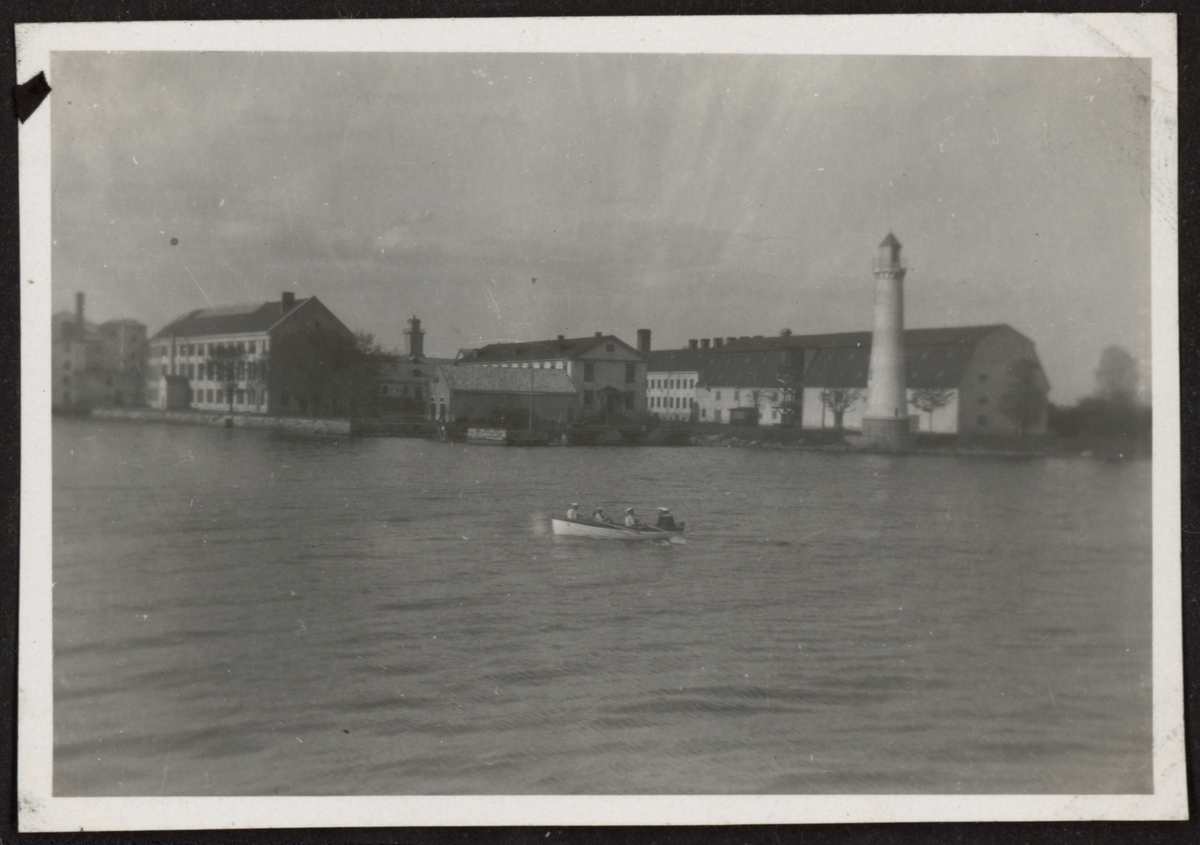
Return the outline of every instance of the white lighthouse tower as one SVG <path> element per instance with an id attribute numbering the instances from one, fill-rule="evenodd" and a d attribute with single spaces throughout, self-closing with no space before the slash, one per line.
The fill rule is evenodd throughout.
<path id="1" fill-rule="evenodd" d="M 906 268 L 900 254 L 902 245 L 890 231 L 880 244 L 873 269 L 876 281 L 874 324 L 868 381 L 867 406 L 863 417 L 862 430 L 867 442 L 873 445 L 893 447 L 903 445 L 909 430 L 905 373 L 903 286 Z"/>

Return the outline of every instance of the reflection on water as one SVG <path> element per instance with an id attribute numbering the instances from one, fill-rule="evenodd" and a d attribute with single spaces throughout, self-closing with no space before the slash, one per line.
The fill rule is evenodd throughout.
<path id="1" fill-rule="evenodd" d="M 297 440 L 266 432 L 66 420 L 54 422 L 55 792 L 61 795 L 747 793 L 1122 793 L 1150 791 L 1150 466 L 1144 463 L 889 456 L 735 449 L 503 449 L 396 439 Z M 663 503 L 689 523 L 685 545 L 621 544 L 550 536 L 549 516 L 572 501 L 650 514 Z"/>

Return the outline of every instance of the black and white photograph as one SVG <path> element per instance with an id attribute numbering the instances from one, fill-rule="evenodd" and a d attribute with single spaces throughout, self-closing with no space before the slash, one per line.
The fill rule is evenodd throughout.
<path id="1" fill-rule="evenodd" d="M 42 70 L 52 92 L 21 128 L 23 419 L 19 808 L 22 830 L 206 828 L 219 808 L 223 826 L 1186 818 L 1180 661 L 1174 20 L 1170 15 L 1081 17 L 232 22 L 18 26 L 20 82 Z"/>

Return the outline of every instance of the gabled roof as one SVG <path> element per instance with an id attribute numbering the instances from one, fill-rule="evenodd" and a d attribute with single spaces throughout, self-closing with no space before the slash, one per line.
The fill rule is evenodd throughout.
<path id="1" fill-rule="evenodd" d="M 521 362 L 573 359 L 578 358 L 604 343 L 614 342 L 633 354 L 643 357 L 636 349 L 613 335 L 586 337 L 490 344 L 478 348 L 461 350 L 457 362 L 472 364 L 478 363 Z"/>
<path id="2" fill-rule="evenodd" d="M 888 233 L 878 247 L 900 247 L 900 242 L 889 229 Z"/>
<path id="3" fill-rule="evenodd" d="M 267 332 L 285 317 L 282 301 L 272 301 L 259 304 L 228 306 L 195 310 L 174 320 L 154 335 L 151 340 L 172 336 L 189 337 L 201 337 L 219 335 L 258 334 Z M 316 301 L 316 296 L 297 300 L 287 314 L 289 317 L 310 301 Z"/>
<path id="4" fill-rule="evenodd" d="M 908 388 L 920 389 L 958 386 L 977 345 L 984 337 L 1005 326 L 989 325 L 951 328 L 906 330 L 904 334 L 905 348 L 905 381 Z M 819 350 L 805 371 L 803 380 L 806 385 L 825 387 L 863 387 L 867 386 L 871 347 L 871 333 L 856 333 L 862 342 L 853 346 L 829 346 Z"/>
<path id="5" fill-rule="evenodd" d="M 698 372 L 699 384 L 714 385 L 771 387 L 776 386 L 784 361 L 781 351 L 786 349 L 803 350 L 807 368 L 802 381 L 811 386 L 850 387 L 866 385 L 872 339 L 872 332 L 742 338 L 718 347 L 703 349 L 659 350 L 650 353 L 649 372 Z M 904 335 L 906 355 L 906 383 L 913 388 L 954 386 L 959 383 L 976 346 L 984 337 L 1000 329 L 1013 330 L 1003 324 L 906 330 Z"/>
<path id="6" fill-rule="evenodd" d="M 474 366 L 451 366 L 438 367 L 437 375 L 444 380 L 451 390 L 462 392 L 478 392 L 576 396 L 577 391 L 569 375 L 563 370 Z"/>

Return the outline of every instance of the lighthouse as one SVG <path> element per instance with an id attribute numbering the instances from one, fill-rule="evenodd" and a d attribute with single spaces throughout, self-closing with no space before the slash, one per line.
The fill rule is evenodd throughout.
<path id="1" fill-rule="evenodd" d="M 863 435 L 869 444 L 890 447 L 902 446 L 909 431 L 905 374 L 903 286 L 906 269 L 901 254 L 901 244 L 890 231 L 880 244 L 873 270 L 876 281 L 874 322 L 868 379 L 867 404 L 862 423 Z"/>

